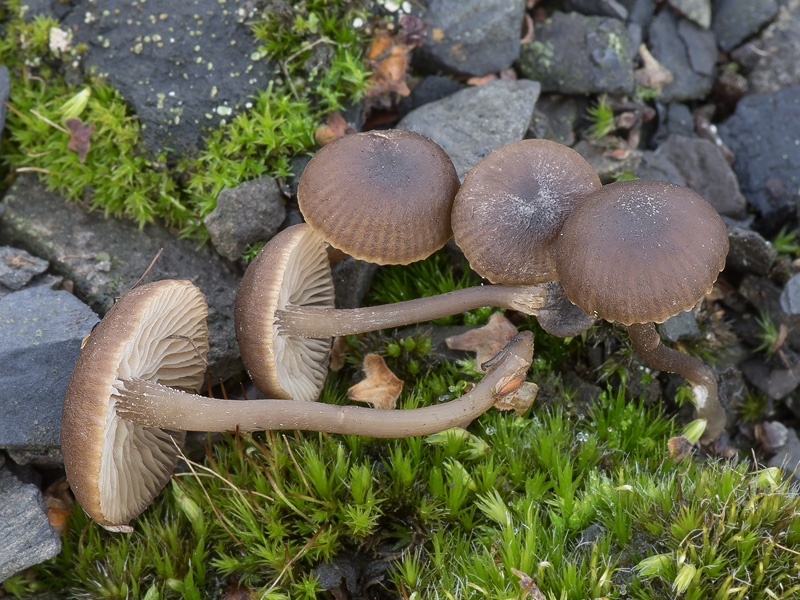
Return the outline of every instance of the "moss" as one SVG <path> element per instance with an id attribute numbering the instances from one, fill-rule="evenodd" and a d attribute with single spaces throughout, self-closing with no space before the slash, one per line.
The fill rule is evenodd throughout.
<path id="1" fill-rule="evenodd" d="M 0 176 L 7 180 L 13 171 L 32 170 L 41 175 L 48 188 L 114 217 L 125 217 L 141 225 L 158 219 L 181 230 L 184 236 L 207 239 L 202 219 L 214 208 L 219 190 L 259 176 L 290 177 L 289 158 L 315 149 L 313 133 L 325 114 L 358 100 L 365 91 L 368 72 L 361 58 L 366 37 L 351 25 L 353 18 L 364 15 L 361 5 L 343 1 L 307 0 L 292 7 L 292 23 L 288 28 L 277 18 L 253 20 L 253 34 L 263 42 L 260 59 L 278 62 L 284 75 L 253 99 L 251 108 L 209 133 L 204 150 L 198 155 L 167 164 L 165 156 L 150 157 L 142 143 L 138 120 L 117 92 L 97 78 L 76 84 L 68 83 L 61 73 L 83 51 L 78 47 L 57 55 L 49 47 L 50 28 L 58 26 L 53 19 L 41 16 L 26 22 L 19 1 L 10 2 L 0 17 L 5 31 L 0 42 L 0 61 L 11 70 L 11 104 L 1 148 Z M 69 136 L 61 125 L 68 113 L 96 126 L 86 163 L 66 149 Z M 73 98 L 82 89 L 89 89 L 89 98 L 76 115 Z M 317 57 L 313 49 L 324 46 L 329 51 Z"/>

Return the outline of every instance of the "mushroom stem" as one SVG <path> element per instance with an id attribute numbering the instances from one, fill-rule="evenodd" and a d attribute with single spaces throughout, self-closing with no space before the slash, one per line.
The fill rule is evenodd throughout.
<path id="1" fill-rule="evenodd" d="M 702 440 L 707 443 L 719 438 L 726 424 L 726 415 L 719 400 L 716 380 L 710 368 L 699 359 L 663 345 L 653 322 L 627 325 L 634 350 L 646 364 L 656 369 L 681 375 L 691 384 L 698 417 L 708 420 Z"/>
<path id="2" fill-rule="evenodd" d="M 524 380 L 533 356 L 533 336 L 531 332 L 521 332 L 499 353 L 484 377 L 472 390 L 456 400 L 424 408 L 390 411 L 354 406 L 345 406 L 274 399 L 246 400 L 220 400 L 183 392 L 160 384 L 139 379 L 121 380 L 123 384 L 113 396 L 118 416 L 140 425 L 178 430 L 215 431 L 253 431 L 269 429 L 297 429 L 381 437 L 407 437 L 434 433 L 463 424 L 481 415 L 504 396 L 515 393 Z"/>
<path id="3" fill-rule="evenodd" d="M 278 334 L 312 338 L 341 336 L 412 324 L 448 316 L 486 306 L 491 306 L 515 310 L 534 316 L 546 304 L 547 290 L 542 286 L 520 286 L 487 285 L 471 287 L 433 296 L 379 306 L 347 309 L 337 309 L 309 306 L 288 305 L 274 313 Z"/>

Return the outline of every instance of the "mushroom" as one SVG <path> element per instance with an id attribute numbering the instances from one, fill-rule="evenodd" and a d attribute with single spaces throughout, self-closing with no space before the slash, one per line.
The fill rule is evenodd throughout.
<path id="1" fill-rule="evenodd" d="M 235 331 L 244 365 L 258 389 L 268 397 L 312 401 L 318 397 L 327 373 L 327 361 L 333 337 L 405 325 L 434 319 L 485 306 L 508 308 L 534 315 L 544 304 L 546 290 L 540 286 L 519 287 L 492 285 L 472 287 L 434 296 L 379 306 L 348 309 L 333 309 L 334 290 L 325 243 L 308 224 L 301 223 L 285 229 L 267 243 L 248 267 L 237 291 L 234 310 Z"/>
<path id="2" fill-rule="evenodd" d="M 473 269 L 491 282 L 513 285 L 530 285 L 558 279 L 556 264 L 556 244 L 561 226 L 566 218 L 585 196 L 601 187 L 600 179 L 589 163 L 569 147 L 547 140 L 531 139 L 511 143 L 487 155 L 468 172 L 454 200 L 451 221 L 456 244 L 461 248 Z"/>
<path id="3" fill-rule="evenodd" d="M 269 429 L 295 429 L 361 435 L 379 438 L 409 437 L 434 433 L 466 423 L 482 414 L 498 401 L 516 393 L 523 382 L 533 356 L 533 333 L 524 330 L 516 336 L 493 358 L 485 364 L 487 374 L 473 389 L 457 399 L 421 408 L 389 411 L 357 406 L 347 406 L 319 403 L 305 403 L 282 399 L 228 400 L 209 398 L 176 390 L 155 382 L 139 379 L 128 379 L 115 393 L 116 409 L 119 416 L 143 426 L 200 431 L 255 431 Z"/>
<path id="4" fill-rule="evenodd" d="M 442 247 L 452 235 L 450 227 L 450 213 L 459 182 L 455 168 L 446 152 L 429 138 L 414 132 L 401 130 L 367 132 L 343 136 L 321 148 L 307 165 L 298 183 L 298 203 L 305 220 L 327 242 L 355 258 L 379 264 L 406 264 L 425 258 Z"/>
<path id="5" fill-rule="evenodd" d="M 626 325 L 634 349 L 644 362 L 656 369 L 681 374 L 692 386 L 698 416 L 708 421 L 704 441 L 714 440 L 723 432 L 726 418 L 718 397 L 716 380 L 710 368 L 698 359 L 663 345 L 654 325 L 682 311 L 690 309 L 712 289 L 720 271 L 724 268 L 729 245 L 726 227 L 715 210 L 699 195 L 688 188 L 660 181 L 634 180 L 608 184 L 585 198 L 566 219 L 559 238 L 557 256 L 557 267 L 562 285 L 570 301 L 589 314 Z"/>
<path id="6" fill-rule="evenodd" d="M 81 352 L 70 378 L 64 400 L 61 427 L 61 445 L 67 477 L 74 494 L 86 512 L 101 525 L 113 531 L 131 531 L 128 522 L 145 508 L 168 481 L 178 458 L 178 450 L 184 441 L 185 432 L 138 425 L 122 419 L 115 413 L 113 394 L 122 387 L 122 379 L 146 380 L 186 391 L 197 392 L 202 387 L 208 349 L 207 307 L 201 291 L 190 282 L 169 280 L 146 284 L 135 288 L 120 299 L 93 330 Z"/>

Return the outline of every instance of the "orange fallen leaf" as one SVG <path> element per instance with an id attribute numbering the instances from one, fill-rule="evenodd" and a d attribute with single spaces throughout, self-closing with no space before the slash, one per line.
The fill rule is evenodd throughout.
<path id="1" fill-rule="evenodd" d="M 347 395 L 352 401 L 370 403 L 374 408 L 394 410 L 398 398 L 404 386 L 404 382 L 395 376 L 387 366 L 383 358 L 377 354 L 369 354 L 364 359 L 363 364 L 366 378 L 348 389 Z"/>
<path id="2" fill-rule="evenodd" d="M 67 520 L 71 514 L 74 502 L 74 500 L 66 478 L 62 478 L 52 484 L 44 491 L 43 496 L 46 505 L 48 509 L 48 519 L 52 527 L 60 533 L 66 529 L 67 525 Z"/>
<path id="3" fill-rule="evenodd" d="M 319 127 L 315 132 L 315 139 L 319 146 L 323 146 L 330 142 L 347 134 L 351 134 L 356 132 L 354 128 L 348 124 L 342 115 L 337 110 L 328 115 L 327 120 L 327 124 Z"/>
<path id="4" fill-rule="evenodd" d="M 333 371 L 339 371 L 345 366 L 345 355 L 346 351 L 349 347 L 346 336 L 337 336 L 334 340 L 332 345 L 330 363 L 330 369 Z"/>
<path id="5" fill-rule="evenodd" d="M 471 77 L 466 81 L 467 85 L 474 86 L 482 86 L 488 83 L 499 79 L 499 74 L 491 73 L 483 76 L 479 76 Z"/>
<path id="6" fill-rule="evenodd" d="M 501 313 L 493 313 L 486 325 L 482 327 L 476 328 L 459 335 L 446 338 L 445 342 L 448 348 L 452 349 L 476 352 L 476 360 L 477 370 L 484 371 L 482 365 L 501 351 L 510 340 L 518 333 L 516 327 Z"/>
<path id="7" fill-rule="evenodd" d="M 90 138 L 95 129 L 95 124 L 84 124 L 80 118 L 74 117 L 66 119 L 65 124 L 70 131 L 70 138 L 67 145 L 67 149 L 77 153 L 81 163 L 85 162 L 87 156 L 90 148 Z"/>

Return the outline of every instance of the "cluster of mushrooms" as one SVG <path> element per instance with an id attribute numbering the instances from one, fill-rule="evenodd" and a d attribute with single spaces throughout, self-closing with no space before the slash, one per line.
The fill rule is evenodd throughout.
<path id="1" fill-rule="evenodd" d="M 689 189 L 659 181 L 631 181 L 602 185 L 595 171 L 574 150 L 546 140 L 523 140 L 490 153 L 469 172 L 461 185 L 448 154 L 430 139 L 410 131 L 392 130 L 347 135 L 323 147 L 309 163 L 299 182 L 298 201 L 306 222 L 289 227 L 273 238 L 250 264 L 237 291 L 234 312 L 236 334 L 245 368 L 266 399 L 228 400 L 201 396 L 208 350 L 207 307 L 202 292 L 189 281 L 165 280 L 137 286 L 120 299 L 92 332 L 80 354 L 67 389 L 62 416 L 62 450 L 69 483 L 82 507 L 96 522 L 113 531 L 131 531 L 130 523 L 165 486 L 178 460 L 186 431 L 297 429 L 387 437 L 422 436 L 467 422 L 518 391 L 533 358 L 533 339 L 529 331 L 518 334 L 486 367 L 486 375 L 472 390 L 456 400 L 424 408 L 392 411 L 318 403 L 334 337 L 422 322 L 484 306 L 504 307 L 536 316 L 546 331 L 566 338 L 587 330 L 597 317 L 626 324 L 635 352 L 652 367 L 680 374 L 692 384 L 698 416 L 707 419 L 706 442 L 719 436 L 725 423 L 713 373 L 702 361 L 662 345 L 653 325 L 692 307 L 710 290 L 724 265 L 728 247 L 726 228 L 712 206 Z M 336 310 L 329 256 L 332 247 L 358 259 L 380 264 L 406 264 L 427 257 L 453 238 L 486 285 L 384 306 Z"/>

